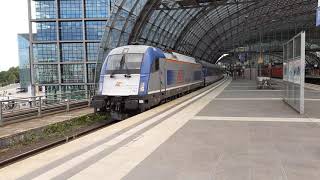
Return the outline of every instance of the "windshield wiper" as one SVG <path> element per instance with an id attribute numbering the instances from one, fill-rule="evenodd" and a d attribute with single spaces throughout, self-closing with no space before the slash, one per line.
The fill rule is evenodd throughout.
<path id="1" fill-rule="evenodd" d="M 114 78 L 115 71 L 114 71 L 110 74 L 110 78 Z"/>
<path id="2" fill-rule="evenodd" d="M 121 60 L 122 68 L 124 64 L 125 66 L 127 74 L 126 72 L 125 76 L 127 78 L 131 78 L 131 73 L 130 75 L 129 69 L 126 62 L 125 57 L 125 56 L 124 54 Z"/>

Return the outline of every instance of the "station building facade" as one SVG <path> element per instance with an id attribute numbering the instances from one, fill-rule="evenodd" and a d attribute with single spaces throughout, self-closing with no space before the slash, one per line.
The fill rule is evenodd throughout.
<path id="1" fill-rule="evenodd" d="M 101 39 L 105 30 L 106 23 L 110 14 L 111 0 L 28 0 L 29 16 L 29 25 L 30 51 L 32 82 L 33 86 L 45 86 L 46 93 L 71 92 L 81 90 L 89 90 L 93 89 L 97 57 Z"/>
<path id="2" fill-rule="evenodd" d="M 18 44 L 19 63 L 19 70 L 20 86 L 24 91 L 28 91 L 28 90 L 31 85 L 31 81 L 30 64 L 30 55 L 29 51 L 30 49 L 30 45 L 29 34 L 18 34 L 17 38 Z"/>

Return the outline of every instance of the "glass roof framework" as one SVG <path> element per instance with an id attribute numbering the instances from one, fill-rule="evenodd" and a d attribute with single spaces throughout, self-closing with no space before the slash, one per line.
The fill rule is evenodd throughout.
<path id="1" fill-rule="evenodd" d="M 111 4 L 112 4 L 112 13 L 110 19 L 107 24 L 105 32 L 101 42 L 99 55 L 98 60 L 98 65 L 101 65 L 104 59 L 110 50 L 116 47 L 128 44 L 129 37 L 131 32 L 134 27 L 140 13 L 145 6 L 148 0 L 113 0 Z"/>
<path id="2" fill-rule="evenodd" d="M 185 27 L 189 21 L 187 21 L 202 9 L 193 9 L 185 10 L 179 9 L 181 10 L 157 10 L 153 13 L 148 21 L 144 26 L 142 31 L 140 32 L 138 42 L 141 44 L 149 44 L 161 48 L 165 49 L 169 49 L 174 47 L 175 43 L 179 36 L 178 36 Z"/>
<path id="3" fill-rule="evenodd" d="M 170 1 L 160 0 L 114 0 L 112 7 L 112 16 L 106 27 L 106 31 L 101 43 L 101 49 L 98 64 L 102 62 L 110 50 L 116 47 L 133 43 L 150 45 L 165 49 L 173 49 L 210 62 L 215 62 L 222 54 L 227 53 L 238 47 L 259 42 L 264 35 L 270 32 L 277 32 L 288 31 L 288 29 L 302 29 L 315 26 L 315 10 L 317 6 L 317 0 L 214 0 L 201 0 L 201 3 L 197 0 L 174 0 Z"/>
<path id="4" fill-rule="evenodd" d="M 179 50 L 183 50 L 191 51 L 191 55 L 209 61 L 214 61 L 220 57 L 223 54 L 233 49 L 238 46 L 243 46 L 245 41 L 254 38 L 259 41 L 259 32 L 265 33 L 266 28 L 269 31 L 281 30 L 286 30 L 290 28 L 290 26 L 305 26 L 310 23 L 314 26 L 313 18 L 316 5 L 316 1 L 292 0 L 275 0 L 271 1 L 262 1 L 253 3 L 229 5 L 221 7 L 221 6 L 210 11 L 207 15 L 210 21 L 214 24 L 213 26 L 208 23 L 201 23 L 208 20 L 207 18 L 199 19 L 198 23 L 207 24 L 205 33 L 201 36 L 202 30 L 200 32 L 197 27 L 194 25 L 188 29 L 186 34 L 182 36 L 181 42 L 177 42 L 176 47 Z M 183 46 L 179 45 L 188 42 L 194 42 L 194 38 L 190 38 L 193 34 L 199 34 L 202 38 L 197 41 L 194 46 L 187 49 Z M 293 19 L 294 23 L 288 22 Z"/>

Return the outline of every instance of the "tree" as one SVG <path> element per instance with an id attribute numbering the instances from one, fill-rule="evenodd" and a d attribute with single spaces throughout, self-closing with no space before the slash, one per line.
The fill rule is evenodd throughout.
<path id="1" fill-rule="evenodd" d="M 20 78 L 19 77 L 19 68 L 17 67 L 11 67 L 8 71 L 4 71 L 0 72 L 0 87 L 3 86 L 4 86 L 14 83 L 18 83 Z"/>
<path id="2" fill-rule="evenodd" d="M 6 80 L 6 73 L 7 72 L 3 71 L 1 72 L 0 73 L 0 84 L 4 83 Z"/>
<path id="3" fill-rule="evenodd" d="M 13 72 L 9 72 L 8 75 L 8 80 L 7 80 L 9 84 L 12 84 L 16 82 L 17 78 Z"/>
<path id="4" fill-rule="evenodd" d="M 19 68 L 17 67 L 11 67 L 8 71 L 9 74 L 7 75 L 13 74 L 14 75 L 16 80 L 15 80 L 15 82 L 19 82 L 20 81 L 16 81 L 19 80 Z"/>

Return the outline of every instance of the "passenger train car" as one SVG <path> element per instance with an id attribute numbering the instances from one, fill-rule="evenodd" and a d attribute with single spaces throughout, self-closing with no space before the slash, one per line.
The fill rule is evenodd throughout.
<path id="1" fill-rule="evenodd" d="M 203 62 L 198 64 L 195 59 L 178 53 L 165 53 L 160 49 L 148 46 L 138 45 L 131 45 L 116 48 L 109 53 L 102 67 L 99 83 L 98 95 L 94 96 L 92 104 L 96 111 L 110 111 L 113 118 L 119 120 L 123 119 L 132 112 L 143 111 L 157 105 L 161 102 L 171 98 L 194 90 L 214 82 L 222 78 L 224 73 L 217 67 Z"/>
<path id="2" fill-rule="evenodd" d="M 223 69 L 222 69 L 218 66 L 214 64 L 209 63 L 204 61 L 199 61 L 203 68 L 204 82 L 204 86 L 210 85 L 211 84 L 222 78 L 222 76 L 224 73 Z"/>

